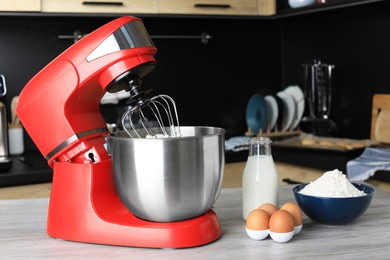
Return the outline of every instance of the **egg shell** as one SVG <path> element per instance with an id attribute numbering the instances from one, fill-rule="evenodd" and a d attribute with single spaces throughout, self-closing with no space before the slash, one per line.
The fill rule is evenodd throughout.
<path id="1" fill-rule="evenodd" d="M 265 203 L 263 204 L 258 208 L 263 210 L 266 211 L 271 217 L 272 215 L 276 210 L 277 212 L 277 208 L 274 204 L 270 203 Z"/>
<path id="2" fill-rule="evenodd" d="M 294 220 L 294 225 L 297 226 L 301 225 L 302 223 L 302 213 L 300 208 L 296 203 L 292 202 L 288 202 L 284 204 L 283 205 L 281 208 L 283 210 L 285 210 L 289 212 L 292 216 Z"/>
<path id="3" fill-rule="evenodd" d="M 279 209 L 270 217 L 269 224 L 269 230 L 276 233 L 286 233 L 294 231 L 294 221 L 292 216 L 288 211 Z"/>
<path id="4" fill-rule="evenodd" d="M 269 225 L 270 215 L 265 211 L 261 209 L 253 209 L 249 214 L 246 221 L 246 228 L 250 230 L 267 230 L 269 229 Z"/>

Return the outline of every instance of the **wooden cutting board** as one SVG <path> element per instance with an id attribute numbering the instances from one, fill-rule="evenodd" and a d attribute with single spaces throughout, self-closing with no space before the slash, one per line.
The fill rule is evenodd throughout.
<path id="1" fill-rule="evenodd" d="M 390 94 L 375 94 L 373 97 L 372 115 L 371 126 L 371 140 L 374 140 L 384 144 L 390 144 Z"/>
<path id="2" fill-rule="evenodd" d="M 362 140 L 355 139 L 339 138 L 327 137 L 323 137 L 315 136 L 310 134 L 302 133 L 300 136 L 294 137 L 279 141 L 272 142 L 272 146 L 291 147 L 297 148 L 308 149 L 307 148 L 319 150 L 338 151 L 350 151 L 367 147 L 377 143 L 377 142 L 373 141 L 369 139 L 360 139 Z"/>

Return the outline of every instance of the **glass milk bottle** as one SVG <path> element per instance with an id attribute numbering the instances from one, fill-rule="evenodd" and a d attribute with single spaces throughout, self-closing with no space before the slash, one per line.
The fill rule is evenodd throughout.
<path id="1" fill-rule="evenodd" d="M 246 165 L 244 169 L 242 181 L 243 211 L 243 217 L 245 220 L 250 212 L 254 209 L 259 207 L 265 203 L 271 203 L 278 207 L 278 174 L 272 157 L 271 148 L 271 139 L 267 137 L 255 137 L 250 140 L 249 154 Z"/>

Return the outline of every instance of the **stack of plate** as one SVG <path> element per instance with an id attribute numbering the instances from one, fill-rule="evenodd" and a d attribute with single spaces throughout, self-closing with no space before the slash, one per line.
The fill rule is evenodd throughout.
<path id="1" fill-rule="evenodd" d="M 258 94 L 253 95 L 248 101 L 246 111 L 246 120 L 248 128 L 250 128 L 253 133 L 256 134 L 261 130 L 262 132 L 275 131 L 279 131 L 281 132 L 291 130 L 295 130 L 298 126 L 304 112 L 305 107 L 304 94 L 299 86 L 290 86 L 274 95 L 268 95 L 264 97 L 262 95 Z"/>

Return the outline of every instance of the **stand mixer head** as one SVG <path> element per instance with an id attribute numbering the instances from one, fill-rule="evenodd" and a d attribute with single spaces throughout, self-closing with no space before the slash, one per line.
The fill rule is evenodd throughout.
<path id="1" fill-rule="evenodd" d="M 38 73 L 25 87 L 20 96 L 17 113 L 25 128 L 41 152 L 52 166 L 53 161 L 82 161 L 88 159 L 90 155 L 85 158 L 84 153 L 94 147 L 97 139 L 104 143 L 104 136 L 108 133 L 105 122 L 100 112 L 100 101 L 105 92 L 116 92 L 125 89 L 138 98 L 144 98 L 145 94 L 138 85 L 138 93 L 133 93 L 134 82 L 138 82 L 153 70 L 156 62 L 154 56 L 157 51 L 146 30 L 141 20 L 131 17 L 122 17 L 103 26 L 85 37 L 69 48 Z M 101 160 L 107 158 L 107 154 L 99 144 L 98 152 L 93 151 L 94 156 Z"/>
<path id="2" fill-rule="evenodd" d="M 177 113 L 173 100 L 164 95 L 148 98 L 149 91 L 141 90 L 141 80 L 152 71 L 156 63 L 154 56 L 157 51 L 140 19 L 133 17 L 121 17 L 99 28 L 70 47 L 39 72 L 24 88 L 19 97 L 19 102 L 16 111 L 24 127 L 53 170 L 53 179 L 48 216 L 47 231 L 50 236 L 66 240 L 113 245 L 162 248 L 175 248 L 196 246 L 209 243 L 221 237 L 221 227 L 216 214 L 211 210 L 193 218 L 180 221 L 163 223 L 146 221 L 135 216 L 124 204 L 118 194 L 114 181 L 111 155 L 106 150 L 106 137 L 109 133 L 106 127 L 106 123 L 100 113 L 100 101 L 105 92 L 116 92 L 124 89 L 130 92 L 132 102 L 126 117 L 132 118 L 135 114 L 148 108 L 152 108 L 154 116 L 163 123 L 161 111 L 167 111 L 169 124 L 174 130 L 175 135 L 179 135 Z M 218 147 L 223 148 L 222 130 L 219 132 Z M 219 161 L 223 166 L 223 152 Z M 157 133 L 148 133 L 156 137 Z M 223 172 L 223 168 L 219 167 L 219 172 Z M 143 128 L 148 128 L 144 123 Z"/>

